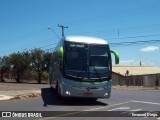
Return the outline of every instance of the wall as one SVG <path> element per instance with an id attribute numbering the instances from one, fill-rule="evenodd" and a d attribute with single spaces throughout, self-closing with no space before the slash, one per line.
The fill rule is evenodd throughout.
<path id="1" fill-rule="evenodd" d="M 112 79 L 113 83 L 111 84 L 116 85 L 121 85 L 134 86 L 138 86 L 151 87 L 160 86 L 160 74 L 148 75 L 136 75 L 132 76 L 134 75 L 126 76 L 120 75 L 116 73 L 112 73 Z"/>

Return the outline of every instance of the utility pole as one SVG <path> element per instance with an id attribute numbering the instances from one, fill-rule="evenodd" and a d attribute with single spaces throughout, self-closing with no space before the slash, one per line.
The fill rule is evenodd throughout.
<path id="1" fill-rule="evenodd" d="M 141 53 L 140 56 L 140 66 L 142 66 L 141 57 Z"/>
<path id="2" fill-rule="evenodd" d="M 64 28 L 68 28 L 68 26 L 59 25 L 58 23 L 58 27 L 61 27 L 62 29 L 62 38 L 64 35 Z"/>

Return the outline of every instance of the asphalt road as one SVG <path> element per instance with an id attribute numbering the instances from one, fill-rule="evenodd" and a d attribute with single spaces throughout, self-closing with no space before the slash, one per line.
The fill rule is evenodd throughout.
<path id="1" fill-rule="evenodd" d="M 96 117 L 95 118 L 96 114 L 102 113 L 100 114 L 106 114 L 102 112 L 97 113 L 99 112 L 98 111 L 107 111 L 112 113 L 110 114 L 114 114 L 114 111 L 120 111 L 120 114 L 128 115 L 133 114 L 130 112 L 137 111 L 149 111 L 156 114 L 156 111 L 160 111 L 160 90 L 126 90 L 112 89 L 112 94 L 110 99 L 99 99 L 95 102 L 86 100 L 87 99 L 72 99 L 74 98 L 68 99 L 60 99 L 55 93 L 55 91 L 50 89 L 48 85 L 42 85 L 41 88 L 41 92 L 42 96 L 34 98 L 20 100 L 0 101 L 0 111 L 69 111 L 70 116 L 77 116 L 79 117 L 65 117 L 64 119 L 63 115 L 65 115 L 65 113 L 59 113 L 60 117 L 62 115 L 62 117 L 42 118 L 39 119 L 44 120 L 61 119 L 70 120 L 68 119 L 88 120 L 92 119 L 93 120 L 101 119 L 102 120 L 106 120 L 106 117 Z M 107 117 L 107 120 L 112 120 L 116 119 L 121 120 L 127 119 L 135 120 L 139 119 L 139 120 L 143 119 L 146 120 L 160 120 L 160 116 L 156 117 L 157 118 L 151 117 L 118 117 L 114 116 L 116 117 Z M 91 111 L 97 111 L 93 113 L 90 115 L 93 117 L 80 117 L 80 116 L 87 115 L 87 113 L 82 113 L 80 112 L 84 110 Z M 40 86 L 34 84 L 34 88 L 36 86 L 40 88 Z"/>

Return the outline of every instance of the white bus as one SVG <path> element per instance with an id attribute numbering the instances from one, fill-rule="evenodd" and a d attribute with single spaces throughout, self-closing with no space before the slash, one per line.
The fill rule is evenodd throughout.
<path id="1" fill-rule="evenodd" d="M 112 78 L 112 67 L 111 52 L 114 53 L 115 57 L 115 63 L 118 64 L 119 62 L 119 56 L 117 52 L 113 51 L 111 51 L 109 45 L 106 40 L 101 39 L 92 37 L 76 36 L 66 36 L 61 39 L 56 48 L 52 56 L 52 64 L 50 68 L 49 77 L 49 82 L 51 87 L 56 89 L 59 95 L 65 97 L 80 97 L 97 99 L 98 98 L 109 98 L 111 94 Z"/>

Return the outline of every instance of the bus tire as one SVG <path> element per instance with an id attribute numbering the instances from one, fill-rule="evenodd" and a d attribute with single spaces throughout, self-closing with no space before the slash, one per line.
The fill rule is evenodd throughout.
<path id="1" fill-rule="evenodd" d="M 50 88 L 53 89 L 53 88 L 50 83 Z"/>
<path id="2" fill-rule="evenodd" d="M 57 95 L 58 93 L 58 80 L 56 83 L 56 88 L 55 88 Z"/>
<path id="3" fill-rule="evenodd" d="M 58 81 L 56 83 L 56 92 L 59 98 L 60 96 L 61 98 L 61 89 L 60 89 Z"/>

